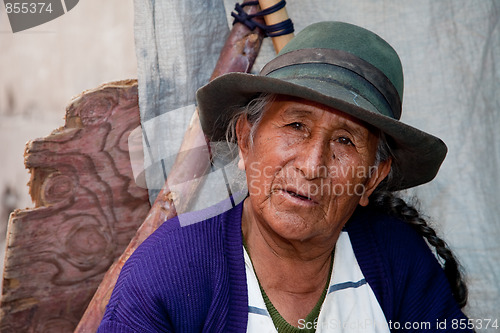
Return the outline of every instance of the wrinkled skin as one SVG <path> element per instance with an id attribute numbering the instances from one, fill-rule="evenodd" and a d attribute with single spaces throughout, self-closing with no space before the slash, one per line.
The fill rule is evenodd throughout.
<path id="1" fill-rule="evenodd" d="M 244 204 L 242 223 L 242 229 L 259 281 L 276 308 L 289 323 L 296 324 L 300 318 L 304 318 L 315 305 L 327 281 L 331 255 L 341 230 L 358 205 L 368 205 L 369 196 L 390 170 L 390 160 L 381 163 L 374 169 L 378 140 L 376 133 L 363 123 L 339 111 L 317 103 L 287 96 L 278 96 L 272 103 L 257 126 L 252 142 L 250 135 L 251 125 L 246 118 L 240 118 L 237 124 L 237 132 L 240 157 L 239 167 L 246 171 L 249 195 Z"/>
<path id="2" fill-rule="evenodd" d="M 338 234 L 353 212 L 358 204 L 367 205 L 369 196 L 385 175 L 374 165 L 378 141 L 377 136 L 360 122 L 345 114 L 322 105 L 304 100 L 286 98 L 282 96 L 273 102 L 258 127 L 252 145 L 249 141 L 249 125 L 243 118 L 239 124 L 241 138 L 240 145 L 242 160 L 246 171 L 250 197 L 249 207 L 252 217 L 266 224 L 281 237 L 291 240 L 307 241 L 327 238 L 331 240 L 334 234 Z"/>

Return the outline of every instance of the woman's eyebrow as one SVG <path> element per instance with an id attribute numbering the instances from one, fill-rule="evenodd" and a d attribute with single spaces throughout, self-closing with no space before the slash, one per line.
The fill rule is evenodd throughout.
<path id="1" fill-rule="evenodd" d="M 363 126 L 359 124 L 355 123 L 351 121 L 343 120 L 340 124 L 341 127 L 356 137 L 363 139 L 368 137 L 369 130 Z"/>
<path id="2" fill-rule="evenodd" d="M 303 109 L 303 108 L 292 107 L 284 110 L 284 111 L 282 114 L 283 117 L 293 117 L 304 118 L 309 116 L 313 114 L 313 112 L 312 111 Z"/>
<path id="3" fill-rule="evenodd" d="M 346 130 L 357 137 L 364 138 L 368 136 L 368 131 L 364 131 L 367 129 L 364 125 L 350 119 L 339 117 L 336 127 Z M 314 112 L 301 107 L 293 106 L 294 107 L 289 107 L 284 110 L 281 116 L 282 120 L 291 119 L 307 119 L 315 116 Z"/>

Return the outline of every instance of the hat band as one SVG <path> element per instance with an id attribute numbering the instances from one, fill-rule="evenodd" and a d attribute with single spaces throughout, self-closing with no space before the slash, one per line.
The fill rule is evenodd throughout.
<path id="1" fill-rule="evenodd" d="M 321 48 L 311 48 L 307 49 L 301 49 L 288 52 L 277 57 L 271 61 L 261 70 L 260 75 L 265 76 L 276 70 L 294 65 L 305 64 L 326 64 L 340 67 L 352 71 L 366 80 L 383 95 L 392 110 L 393 118 L 399 119 L 401 115 L 401 99 L 396 89 L 392 83 L 382 71 L 368 62 L 350 53 L 340 50 Z"/>

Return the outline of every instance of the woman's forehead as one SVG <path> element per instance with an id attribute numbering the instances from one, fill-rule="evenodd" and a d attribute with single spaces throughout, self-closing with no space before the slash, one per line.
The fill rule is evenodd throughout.
<path id="1" fill-rule="evenodd" d="M 379 132 L 377 129 L 363 121 L 337 109 L 317 102 L 298 97 L 283 95 L 277 95 L 272 101 L 270 106 L 268 108 L 269 113 L 273 113 L 282 118 L 295 118 L 299 119 L 304 118 L 314 118 L 321 117 L 326 112 L 328 112 L 328 118 L 335 121 L 336 125 L 347 125 L 354 128 L 365 129 L 375 134 Z"/>

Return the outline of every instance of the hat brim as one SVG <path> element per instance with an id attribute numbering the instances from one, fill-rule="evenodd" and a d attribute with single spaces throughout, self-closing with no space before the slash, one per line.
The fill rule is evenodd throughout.
<path id="1" fill-rule="evenodd" d="M 227 126 L 236 109 L 245 105 L 258 94 L 264 93 L 288 95 L 314 101 L 346 113 L 379 129 L 391 138 L 391 149 L 395 157 L 401 179 L 392 186 L 391 190 L 401 190 L 429 182 L 435 177 L 447 153 L 447 148 L 443 141 L 438 138 L 390 117 L 380 114 L 370 102 L 341 85 L 329 85 L 328 91 L 310 88 L 311 81 L 306 83 L 298 81 L 284 80 L 266 76 L 261 76 L 243 73 L 229 73 L 219 77 L 198 90 L 196 95 L 198 103 L 200 121 L 203 131 L 210 141 L 224 141 Z"/>

